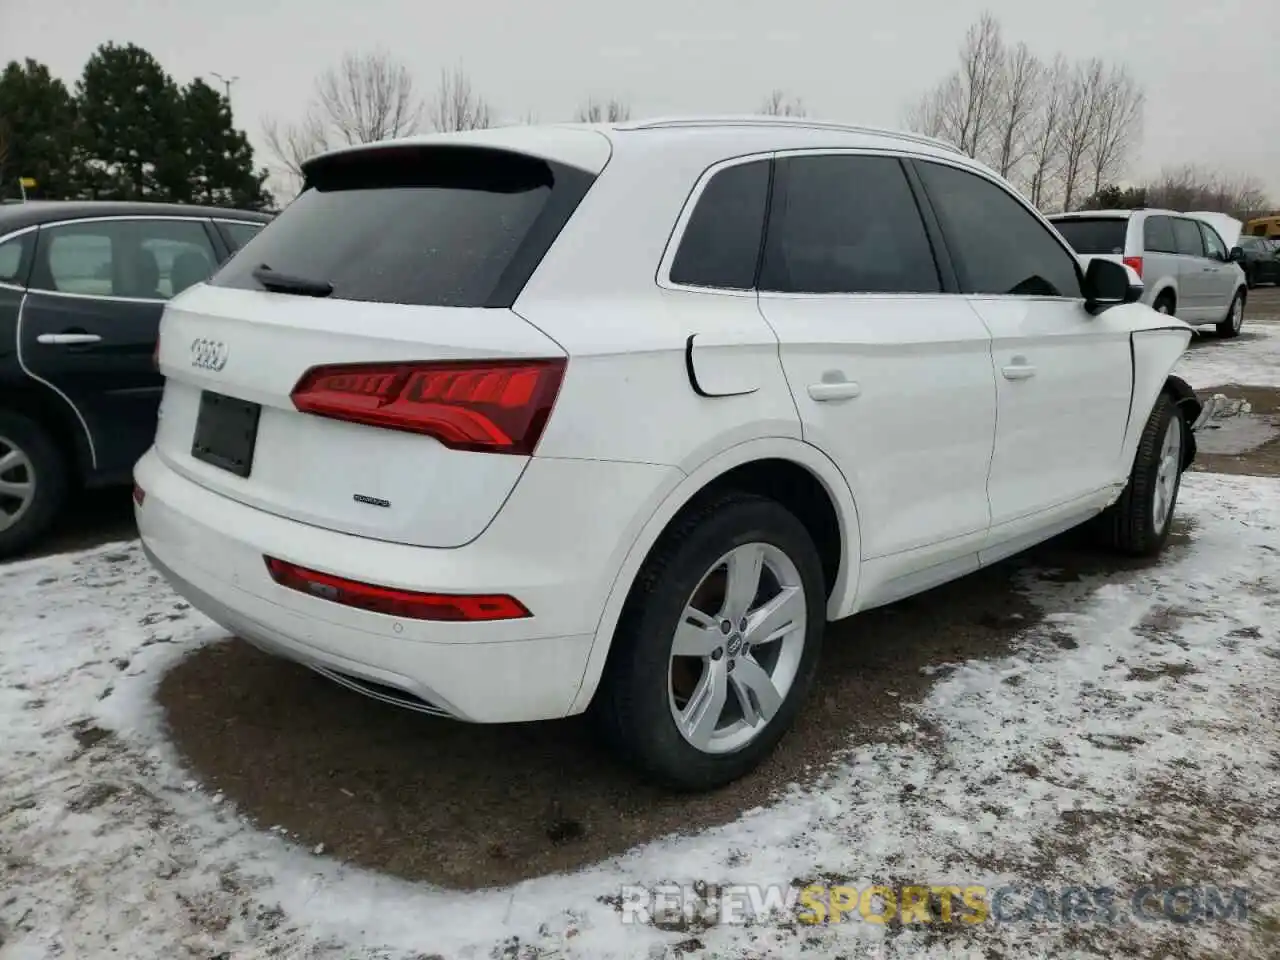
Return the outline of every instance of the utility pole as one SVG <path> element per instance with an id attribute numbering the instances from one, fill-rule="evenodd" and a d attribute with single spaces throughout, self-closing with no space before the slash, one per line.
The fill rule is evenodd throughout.
<path id="1" fill-rule="evenodd" d="M 211 72 L 211 76 L 216 78 L 225 86 L 225 96 L 230 107 L 231 98 L 231 88 L 232 84 L 240 79 L 238 76 L 227 77 L 215 72 Z"/>

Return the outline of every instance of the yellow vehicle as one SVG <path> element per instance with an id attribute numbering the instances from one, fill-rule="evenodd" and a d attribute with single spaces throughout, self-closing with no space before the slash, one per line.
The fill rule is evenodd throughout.
<path id="1" fill-rule="evenodd" d="M 1280 238 L 1280 216 L 1269 216 L 1248 221 L 1245 228 L 1247 235 L 1272 238 Z"/>

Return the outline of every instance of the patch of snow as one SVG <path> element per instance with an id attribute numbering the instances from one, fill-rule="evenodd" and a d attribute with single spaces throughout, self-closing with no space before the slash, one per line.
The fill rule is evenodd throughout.
<path id="1" fill-rule="evenodd" d="M 1198 391 L 1229 384 L 1269 387 L 1280 387 L 1280 323 L 1258 322 L 1250 323 L 1248 309 L 1241 336 L 1228 340 L 1215 339 L 1211 333 L 1196 342 L 1184 353 L 1173 371 Z"/>
<path id="2" fill-rule="evenodd" d="M 1185 478 L 1180 513 L 1191 522 L 1190 545 L 1171 546 L 1161 564 L 1147 570 L 1092 575 L 1068 584 L 1026 571 L 1022 587 L 1046 616 L 1023 631 L 1009 657 L 945 665 L 918 711 L 921 729 L 896 729 L 840 758 L 823 781 L 716 830 L 658 841 L 589 869 L 464 896 L 350 868 L 290 842 L 284 831 L 254 830 L 219 796 L 194 787 L 167 740 L 153 693 L 163 673 L 198 646 L 220 641 L 223 632 L 172 595 L 132 543 L 0 567 L 0 731 L 0 858 L 10 879 L 0 900 L 0 953 L 28 960 L 68 956 L 291 958 L 670 956 L 691 934 L 622 923 L 612 903 L 625 884 L 677 882 L 790 884 L 796 879 L 833 875 L 854 886 L 893 879 L 927 884 L 1078 883 L 1119 885 L 1158 874 L 1195 882 L 1246 885 L 1275 898 L 1280 840 L 1274 801 L 1280 663 L 1280 481 L 1193 473 Z M 1090 931 L 1106 944 L 1084 953 L 1063 925 L 982 924 L 952 943 L 921 930 L 854 923 L 806 928 L 775 916 L 746 925 L 712 925 L 696 933 L 708 956 L 800 958 L 806 956 L 952 957 L 998 949 L 1004 956 L 1118 956 L 1163 943 L 1152 956 L 1185 955 L 1209 942 L 1236 954 L 1247 927 L 1133 924 Z M 1173 842 L 1182 826 L 1157 799 L 1198 793 L 1256 810 L 1209 838 L 1240 854 L 1234 871 Z M 1067 818 L 1122 824 L 1073 844 L 1062 828 Z"/>

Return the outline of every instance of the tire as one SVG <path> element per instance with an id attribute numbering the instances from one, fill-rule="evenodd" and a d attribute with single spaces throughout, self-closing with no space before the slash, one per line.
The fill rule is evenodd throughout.
<path id="1" fill-rule="evenodd" d="M 12 557 L 25 550 L 49 529 L 66 498 L 68 479 L 65 461 L 53 439 L 40 424 L 20 414 L 0 409 L 0 559 Z"/>
<path id="2" fill-rule="evenodd" d="M 1166 292 L 1160 294 L 1154 301 L 1152 306 L 1157 312 L 1169 315 L 1175 315 L 1175 300 L 1171 294 Z"/>
<path id="3" fill-rule="evenodd" d="M 1160 552 L 1167 540 L 1173 523 L 1187 443 L 1188 427 L 1169 395 L 1163 392 L 1157 399 L 1142 433 L 1129 480 L 1120 498 L 1100 516 L 1100 528 L 1109 547 L 1132 556 L 1152 556 Z"/>
<path id="4" fill-rule="evenodd" d="M 1226 316 L 1223 320 L 1216 325 L 1216 330 L 1219 337 L 1224 338 L 1234 338 L 1240 334 L 1244 320 L 1245 295 L 1243 290 L 1237 290 L 1232 300 Z"/>
<path id="5" fill-rule="evenodd" d="M 819 554 L 803 524 L 777 502 L 753 495 L 730 493 L 694 508 L 660 539 L 639 573 L 624 606 L 600 689 L 592 707 L 608 740 L 648 778 L 677 791 L 704 791 L 730 783 L 752 770 L 772 751 L 792 723 L 813 682 L 826 623 L 826 593 Z M 758 597 L 746 605 L 750 618 L 740 618 L 743 603 L 729 595 L 728 557 L 737 577 L 750 570 L 753 557 L 761 557 Z M 769 624 L 762 615 L 775 587 L 786 587 L 791 598 Z M 698 655 L 675 655 L 678 628 L 685 647 Z M 757 621 L 744 632 L 739 628 L 748 619 Z M 771 688 L 777 696 L 758 696 Z"/>

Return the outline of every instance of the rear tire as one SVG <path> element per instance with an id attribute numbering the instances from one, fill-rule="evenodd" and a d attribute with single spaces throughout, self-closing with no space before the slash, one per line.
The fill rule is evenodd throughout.
<path id="1" fill-rule="evenodd" d="M 40 424 L 20 414 L 0 409 L 0 559 L 12 557 L 25 550 L 49 529 L 65 501 L 68 484 L 66 463 L 53 439 Z"/>
<path id="2" fill-rule="evenodd" d="M 1245 295 L 1243 290 L 1237 290 L 1233 298 L 1226 317 L 1216 325 L 1216 330 L 1219 337 L 1228 339 L 1238 336 L 1241 331 L 1244 320 Z"/>
<path id="3" fill-rule="evenodd" d="M 1160 313 L 1172 316 L 1175 315 L 1175 310 L 1176 304 L 1172 295 L 1166 292 L 1159 295 L 1153 303 L 1153 309 Z"/>
<path id="4" fill-rule="evenodd" d="M 753 495 L 729 493 L 693 509 L 660 539 L 637 576 L 621 615 L 602 682 L 592 707 L 604 734 L 625 757 L 651 779 L 679 791 L 706 791 L 736 780 L 756 767 L 785 735 L 813 683 L 826 621 L 826 597 L 820 557 L 804 525 L 777 502 Z"/>
<path id="5" fill-rule="evenodd" d="M 1129 480 L 1120 498 L 1099 517 L 1099 528 L 1106 543 L 1115 550 L 1133 556 L 1154 556 L 1164 547 L 1172 527 L 1187 445 L 1187 425 L 1168 394 L 1162 393 L 1157 399 L 1142 433 Z"/>

